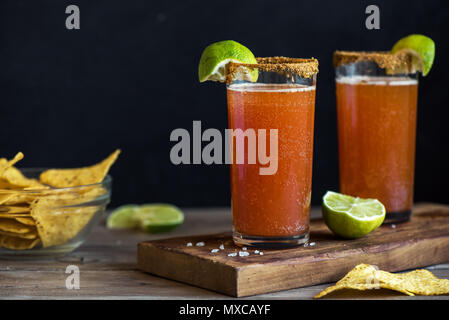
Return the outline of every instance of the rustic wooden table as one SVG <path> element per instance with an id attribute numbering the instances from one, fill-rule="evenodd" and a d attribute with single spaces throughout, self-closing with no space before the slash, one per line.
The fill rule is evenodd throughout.
<path id="1" fill-rule="evenodd" d="M 137 243 L 141 241 L 168 237 L 216 233 L 231 230 L 231 217 L 229 208 L 209 208 L 207 209 L 185 209 L 186 219 L 183 225 L 171 233 L 156 235 L 149 235 L 144 233 L 119 230 L 112 231 L 105 228 L 104 222 L 97 226 L 86 242 L 79 248 L 72 253 L 63 257 L 51 260 L 27 261 L 0 260 L 0 299 L 149 299 L 233 299 L 221 294 L 150 275 L 139 271 L 136 266 L 136 251 Z M 342 299 L 449 299 L 449 296 L 424 297 L 422 296 L 410 297 L 387 290 L 380 289 L 363 292 L 343 291 L 333 293 L 327 298 Z M 246 299 L 312 299 L 312 297 L 330 284 L 314 286 L 254 296 Z M 66 285 L 67 276 L 66 269 L 68 265 L 75 265 L 79 267 L 80 273 L 80 290 L 67 290 Z M 428 267 L 437 277 L 449 279 L 449 264 Z M 315 208 L 312 212 L 312 217 L 320 215 L 319 210 Z"/>

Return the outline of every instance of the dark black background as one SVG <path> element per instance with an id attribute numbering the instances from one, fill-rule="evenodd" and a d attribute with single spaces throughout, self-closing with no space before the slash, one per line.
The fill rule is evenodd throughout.
<path id="1" fill-rule="evenodd" d="M 222 1 L 70 0 L 0 0 L 0 156 L 11 157 L 19 150 L 25 153 L 21 167 L 68 167 L 90 165 L 102 159 L 119 146 L 124 151 L 111 171 L 114 181 L 113 205 L 161 201 L 174 203 L 181 206 L 214 206 L 229 205 L 229 167 L 214 165 L 173 166 L 168 158 L 172 144 L 169 140 L 170 132 L 177 127 L 191 130 L 193 120 L 202 120 L 203 129 L 213 127 L 223 130 L 227 125 L 225 85 L 216 83 L 199 84 L 197 77 L 198 60 L 205 46 L 218 40 L 233 39 L 247 46 L 258 56 L 318 57 L 320 64 L 317 89 L 313 186 L 313 203 L 318 204 L 323 193 L 329 189 L 338 190 L 337 139 L 332 54 L 335 49 L 367 50 L 389 50 L 398 39 L 410 33 L 421 33 L 432 37 L 437 45 L 436 61 L 430 75 L 420 81 L 419 96 L 415 200 L 447 202 L 449 120 L 448 57 L 449 1 L 422 1 Z M 81 30 L 65 29 L 65 7 L 70 4 L 79 5 L 81 12 Z M 381 30 L 365 29 L 365 7 L 370 4 L 378 4 L 381 14 Z"/>

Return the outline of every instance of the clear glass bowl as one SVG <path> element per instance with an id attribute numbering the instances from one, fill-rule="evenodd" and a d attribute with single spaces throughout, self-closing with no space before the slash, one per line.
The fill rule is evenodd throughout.
<path id="1" fill-rule="evenodd" d="M 0 258 L 26 258 L 60 256 L 72 251 L 82 244 L 104 215 L 106 207 L 110 201 L 112 180 L 109 175 L 100 183 L 67 188 L 53 188 L 38 190 L 14 190 L 0 189 Z M 37 178 L 45 169 L 20 169 L 27 178 Z M 30 249 L 26 248 L 29 243 Z M 1 199 L 11 199 L 7 201 Z"/>

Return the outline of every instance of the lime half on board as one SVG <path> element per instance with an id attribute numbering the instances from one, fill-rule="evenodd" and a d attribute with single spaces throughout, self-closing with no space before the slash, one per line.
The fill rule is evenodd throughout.
<path id="1" fill-rule="evenodd" d="M 386 211 L 384 205 L 379 201 L 375 199 L 364 199 L 341 194 L 335 192 L 329 191 L 323 196 L 322 210 L 324 221 L 331 231 L 344 238 L 353 239 L 364 236 L 378 228 L 385 219 Z"/>
<path id="2" fill-rule="evenodd" d="M 257 63 L 256 58 L 250 50 L 238 42 L 231 40 L 226 40 L 211 44 L 205 48 L 201 56 L 198 69 L 199 79 L 200 82 L 213 81 L 225 82 L 227 74 L 227 66 L 230 61 L 248 64 L 253 64 Z M 256 82 L 258 77 L 258 70 L 253 68 L 244 79 L 249 81 Z"/>
<path id="3" fill-rule="evenodd" d="M 399 40 L 392 48 L 392 53 L 396 53 L 404 50 L 412 55 L 413 70 L 421 71 L 424 77 L 428 74 L 433 64 L 434 59 L 435 55 L 435 45 L 434 41 L 430 38 L 426 36 L 417 34 L 413 34 Z"/>
<path id="4" fill-rule="evenodd" d="M 138 224 L 141 229 L 147 232 L 152 233 L 166 232 L 171 230 L 183 223 L 184 219 L 184 215 L 182 211 L 178 208 L 172 205 L 168 204 L 149 204 L 140 206 L 137 212 L 134 217 Z"/>

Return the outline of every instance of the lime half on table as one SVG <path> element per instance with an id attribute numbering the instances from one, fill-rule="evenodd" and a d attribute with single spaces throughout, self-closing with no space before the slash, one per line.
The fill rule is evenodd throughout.
<path id="1" fill-rule="evenodd" d="M 248 64 L 256 64 L 257 62 L 256 58 L 250 50 L 238 42 L 231 40 L 226 40 L 211 44 L 205 48 L 200 59 L 198 70 L 199 78 L 199 82 L 210 81 L 214 81 L 225 82 L 227 74 L 227 66 L 230 61 Z M 256 82 L 258 77 L 258 69 L 254 69 L 250 71 L 246 70 L 245 74 L 240 75 L 241 79 Z"/>
<path id="2" fill-rule="evenodd" d="M 386 211 L 384 205 L 379 201 L 375 199 L 364 199 L 341 194 L 336 192 L 328 191 L 323 198 L 322 206 L 322 210 L 324 221 L 331 231 L 344 238 L 352 239 L 362 237 L 378 228 L 385 219 Z"/>
<path id="3" fill-rule="evenodd" d="M 400 51 L 406 51 L 412 55 L 412 59 L 413 69 L 422 72 L 423 76 L 427 75 L 432 67 L 435 55 L 435 45 L 434 41 L 430 38 L 426 36 L 418 34 L 413 34 L 399 40 L 392 48 L 392 53 L 396 53 Z"/>
<path id="4" fill-rule="evenodd" d="M 113 229 L 121 229 L 134 228 L 137 226 L 137 222 L 134 218 L 135 214 L 140 206 L 131 204 L 129 205 L 125 205 L 118 208 L 113 211 L 109 216 L 106 224 L 108 228 Z"/>
<path id="5" fill-rule="evenodd" d="M 172 205 L 166 204 L 150 204 L 148 205 L 142 205 L 139 209 L 135 216 L 135 220 L 139 222 L 138 223 L 141 229 L 147 232 L 152 233 L 156 233 L 169 231 L 182 224 L 184 220 L 184 216 L 181 210 L 176 207 Z"/>
<path id="6" fill-rule="evenodd" d="M 126 229 L 139 228 L 146 232 L 153 233 L 170 231 L 184 222 L 184 215 L 180 209 L 170 204 L 146 204 L 144 205 L 125 205 L 118 208 L 110 214 L 107 220 L 107 227 L 111 229 Z"/>

